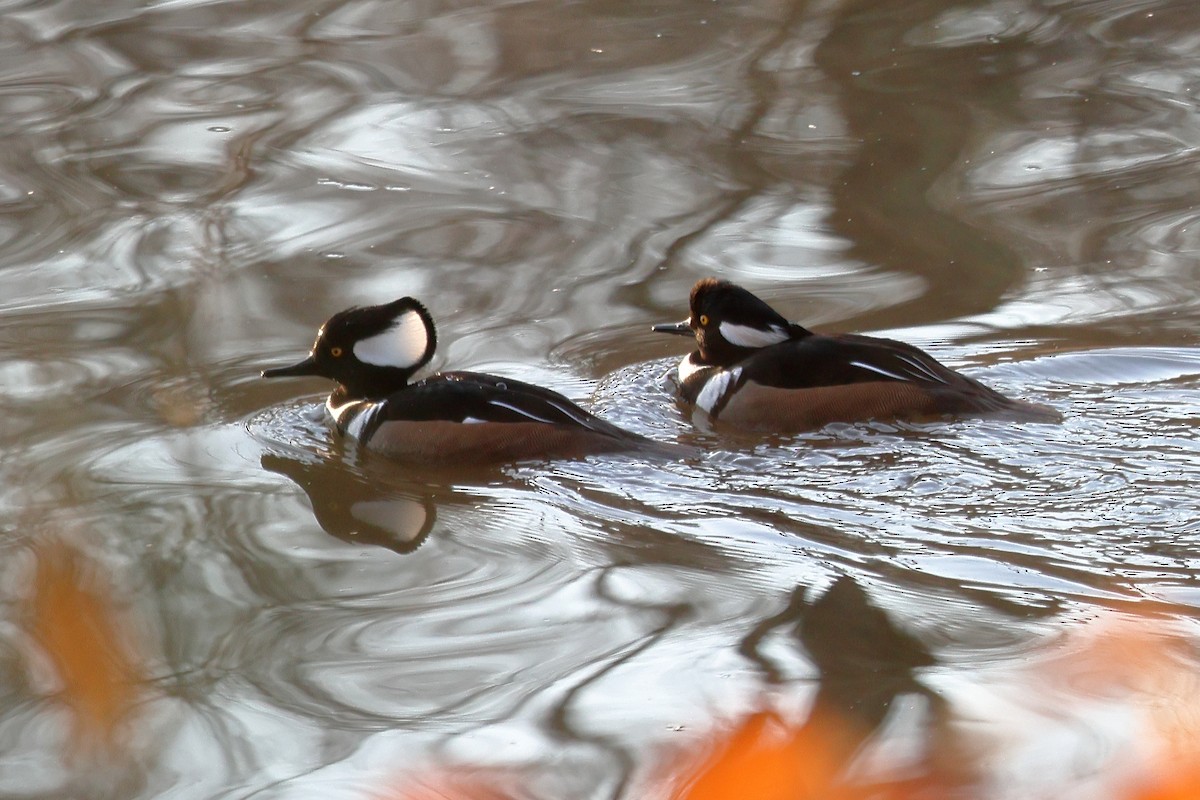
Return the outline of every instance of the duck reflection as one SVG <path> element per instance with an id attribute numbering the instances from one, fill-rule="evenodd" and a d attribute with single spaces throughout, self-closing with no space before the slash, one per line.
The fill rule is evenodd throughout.
<path id="1" fill-rule="evenodd" d="M 408 554 L 418 549 L 428 536 L 436 519 L 436 506 L 432 490 L 412 482 L 383 481 L 341 461 L 310 459 L 268 452 L 261 457 L 261 464 L 267 470 L 286 476 L 303 489 L 308 496 L 317 522 L 328 534 L 348 543 L 381 546 L 401 554 Z"/>

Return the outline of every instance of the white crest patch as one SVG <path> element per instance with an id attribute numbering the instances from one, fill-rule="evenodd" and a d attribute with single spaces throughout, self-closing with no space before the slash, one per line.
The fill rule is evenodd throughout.
<path id="1" fill-rule="evenodd" d="M 765 347 L 783 342 L 789 338 L 786 330 L 776 325 L 772 325 L 765 329 L 725 322 L 719 324 L 719 330 L 722 337 L 735 346 L 751 348 Z"/>
<path id="2" fill-rule="evenodd" d="M 696 400 L 696 406 L 711 415 L 714 409 L 720 401 L 737 382 L 742 372 L 742 367 L 736 367 L 730 370 L 723 370 L 712 376 L 703 386 Z"/>
<path id="3" fill-rule="evenodd" d="M 355 343 L 353 347 L 354 355 L 358 360 L 371 365 L 407 369 L 416 366 L 425 354 L 428 344 L 429 336 L 424 319 L 416 311 L 410 310 L 397 317 L 389 328 L 378 334 Z"/>

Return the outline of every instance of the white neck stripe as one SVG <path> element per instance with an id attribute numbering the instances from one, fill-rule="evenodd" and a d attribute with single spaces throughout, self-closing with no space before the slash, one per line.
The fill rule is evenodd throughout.
<path id="1" fill-rule="evenodd" d="M 730 370 L 723 370 L 710 377 L 702 388 L 694 404 L 710 415 L 714 414 L 716 407 L 726 396 L 731 389 L 736 387 L 742 372 L 742 367 L 735 367 Z"/>

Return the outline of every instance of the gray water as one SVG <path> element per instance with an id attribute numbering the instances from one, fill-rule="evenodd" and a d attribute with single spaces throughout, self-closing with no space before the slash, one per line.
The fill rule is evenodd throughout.
<path id="1" fill-rule="evenodd" d="M 664 757 L 769 696 L 798 720 L 835 672 L 808 639 L 770 625 L 802 588 L 812 630 L 834 618 L 834 650 L 860 647 L 859 607 L 815 603 L 843 576 L 930 655 L 873 721 L 865 755 L 924 747 L 945 719 L 1016 733 L 981 759 L 966 798 L 1117 797 L 1138 726 L 1112 724 L 1085 689 L 1012 677 L 1073 628 L 1104 615 L 1166 619 L 1189 648 L 1198 616 L 1197 416 L 1200 409 L 1198 241 L 1200 7 L 1190 2 L 617 2 L 63 2 L 0 3 L 0 393 L 4 521 L 0 554 L 0 795 L 11 797 L 370 797 L 437 770 L 477 767 L 518 775 L 514 797 L 639 798 Z M 555 388 L 609 420 L 658 439 L 696 444 L 703 455 L 673 463 L 615 457 L 435 475 L 370 459 L 332 438 L 320 415 L 320 381 L 260 381 L 258 370 L 298 360 L 333 311 L 410 294 L 423 300 L 440 326 L 435 367 L 493 372 Z M 687 346 L 648 327 L 685 316 L 688 288 L 706 274 L 739 281 L 806 326 L 901 337 L 1009 394 L 1055 406 L 1062 425 L 861 423 L 785 438 L 697 431 L 678 413 L 664 378 Z M 136 701 L 121 718 L 119 757 L 102 770 L 72 750 L 72 700 L 30 607 L 46 543 L 66 546 L 103 600 L 137 674 Z"/>

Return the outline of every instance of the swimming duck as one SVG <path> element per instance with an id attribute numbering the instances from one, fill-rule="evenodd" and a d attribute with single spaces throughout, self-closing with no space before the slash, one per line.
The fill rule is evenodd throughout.
<path id="1" fill-rule="evenodd" d="M 670 446 L 624 430 L 590 414 L 557 392 L 512 379 L 472 372 L 442 372 L 412 383 L 410 378 L 433 358 L 437 340 L 433 319 L 424 306 L 409 296 L 385 304 L 345 309 L 329 318 L 320 328 L 308 356 L 294 365 L 261 371 L 264 378 L 319 376 L 337 383 L 325 406 L 339 434 L 358 441 L 359 445 L 401 461 L 440 466 L 451 464 L 489 464 L 537 459 L 577 458 L 590 454 L 635 450 L 662 451 Z"/>
<path id="2" fill-rule="evenodd" d="M 698 349 L 684 358 L 678 367 L 678 391 L 680 402 L 712 419 L 749 429 L 771 431 L 798 431 L 818 428 L 828 423 L 876 419 L 920 419 L 946 415 L 997 417 L 1015 421 L 1058 422 L 1062 416 L 1048 406 L 1007 398 L 977 381 L 947 367 L 915 346 L 889 339 L 852 334 L 821 335 L 789 321 L 748 290 L 727 281 L 706 277 L 695 284 L 690 295 L 690 316 L 680 323 L 654 325 L 655 331 L 695 337 Z"/>

